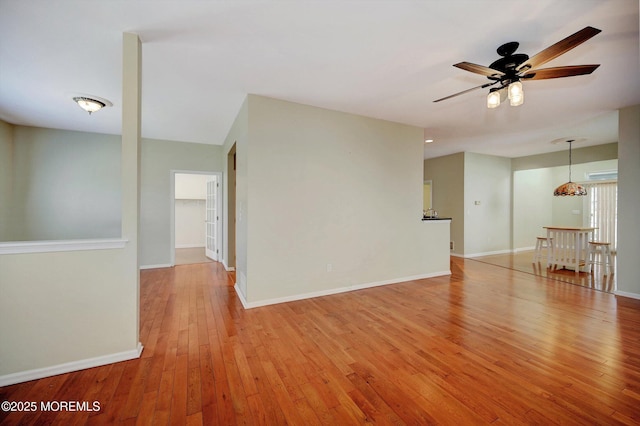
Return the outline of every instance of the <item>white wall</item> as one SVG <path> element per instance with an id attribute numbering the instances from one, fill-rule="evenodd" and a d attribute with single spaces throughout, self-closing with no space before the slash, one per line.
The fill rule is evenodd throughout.
<path id="1" fill-rule="evenodd" d="M 175 248 L 205 247 L 206 241 L 205 235 L 206 233 L 205 225 L 206 211 L 206 204 L 205 200 L 187 199 L 176 199 L 175 204 Z"/>
<path id="2" fill-rule="evenodd" d="M 448 223 L 439 225 L 422 223 L 423 145 L 423 130 L 419 128 L 256 96 L 249 96 L 249 137 L 245 149 L 240 142 L 237 149 L 247 154 L 238 156 L 238 217 L 246 222 L 246 300 L 251 304 L 263 304 L 350 287 L 449 272 Z M 246 185 L 246 196 L 239 190 Z"/>
<path id="3" fill-rule="evenodd" d="M 207 183 L 208 175 L 195 174 L 175 173 L 175 199 L 206 200 L 207 194 Z"/>
<path id="4" fill-rule="evenodd" d="M 175 227 L 175 248 L 204 247 L 206 243 L 206 228 L 205 223 L 206 215 L 207 175 L 175 173 L 175 215 L 174 219 Z"/>

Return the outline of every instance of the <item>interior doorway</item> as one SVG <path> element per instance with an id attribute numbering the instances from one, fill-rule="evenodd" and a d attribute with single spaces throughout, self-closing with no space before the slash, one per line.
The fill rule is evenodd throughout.
<path id="1" fill-rule="evenodd" d="M 193 171 L 171 171 L 171 265 L 212 262 L 220 260 L 222 256 L 221 232 L 222 226 L 222 218 L 220 212 L 222 186 L 220 173 Z"/>
<path id="2" fill-rule="evenodd" d="M 236 157 L 236 143 L 234 143 L 228 154 L 227 159 L 227 201 L 226 205 L 227 211 L 226 217 L 228 218 L 226 226 L 227 257 L 225 267 L 227 271 L 235 271 L 236 261 L 236 175 L 236 168 L 237 164 Z M 235 281 L 235 274 L 231 276 Z"/>

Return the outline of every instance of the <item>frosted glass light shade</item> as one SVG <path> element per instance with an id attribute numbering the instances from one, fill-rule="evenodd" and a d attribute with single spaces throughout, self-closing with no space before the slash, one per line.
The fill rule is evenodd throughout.
<path id="1" fill-rule="evenodd" d="M 85 97 L 74 97 L 73 99 L 82 109 L 86 111 L 90 114 L 99 110 L 106 106 L 106 103 L 103 102 L 96 99 Z"/>
<path id="2" fill-rule="evenodd" d="M 511 83 L 508 87 L 508 97 L 510 101 L 510 106 L 518 106 L 523 104 L 524 100 L 524 95 L 522 83 L 518 81 Z"/>
<path id="3" fill-rule="evenodd" d="M 500 93 L 497 91 L 490 91 L 487 97 L 487 107 L 490 108 L 495 108 L 499 106 L 500 104 Z"/>
<path id="4" fill-rule="evenodd" d="M 518 81 L 510 84 L 509 83 L 508 90 L 508 97 L 510 100 L 514 98 L 519 98 L 517 97 L 523 96 L 523 90 L 522 83 Z"/>
<path id="5" fill-rule="evenodd" d="M 522 92 L 520 95 L 516 96 L 512 96 L 510 99 L 510 106 L 519 106 L 523 104 L 524 102 L 524 95 Z"/>

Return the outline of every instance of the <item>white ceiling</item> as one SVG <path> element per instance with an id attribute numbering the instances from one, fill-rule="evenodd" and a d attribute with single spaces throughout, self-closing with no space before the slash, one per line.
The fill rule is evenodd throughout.
<path id="1" fill-rule="evenodd" d="M 436 142 L 425 145 L 425 158 L 465 151 L 513 157 L 567 149 L 562 145 L 549 142 L 559 138 L 587 138 L 582 147 L 617 141 L 617 109 L 640 103 L 639 1 L 632 0 L 496 0 L 262 1 L 124 1 L 0 0 L 0 119 L 16 124 L 94 132 L 119 134 L 121 121 L 121 52 L 123 32 L 137 32 L 143 43 L 142 133 L 144 137 L 221 145 L 246 94 L 250 93 L 419 126 Z M 590 24 L 603 32 L 544 66 L 602 64 L 592 75 L 552 80 L 524 82 L 525 104 L 519 107 L 501 106 L 493 111 L 485 108 L 487 89 L 478 90 L 436 104 L 431 101 L 487 82 L 486 78 L 452 67 L 463 60 L 487 66 L 499 57 L 494 49 L 508 41 L 520 41 L 520 52 L 532 55 Z M 114 105 L 90 116 L 70 100 L 80 93 L 109 99 Z"/>

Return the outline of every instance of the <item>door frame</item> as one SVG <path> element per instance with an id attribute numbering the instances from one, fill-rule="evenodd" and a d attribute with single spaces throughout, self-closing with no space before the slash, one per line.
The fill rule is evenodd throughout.
<path id="1" fill-rule="evenodd" d="M 175 266 L 175 174 L 188 174 L 201 175 L 216 176 L 218 182 L 216 198 L 218 206 L 217 207 L 217 211 L 222 213 L 223 176 L 222 172 L 201 171 L 191 170 L 170 170 L 170 198 L 169 202 L 170 218 L 170 244 L 169 248 L 170 254 L 170 266 Z M 217 216 L 219 217 L 217 225 L 218 239 L 217 243 L 218 259 L 222 259 L 224 246 L 223 243 L 222 226 L 224 219 L 224 215 L 220 214 Z"/>

